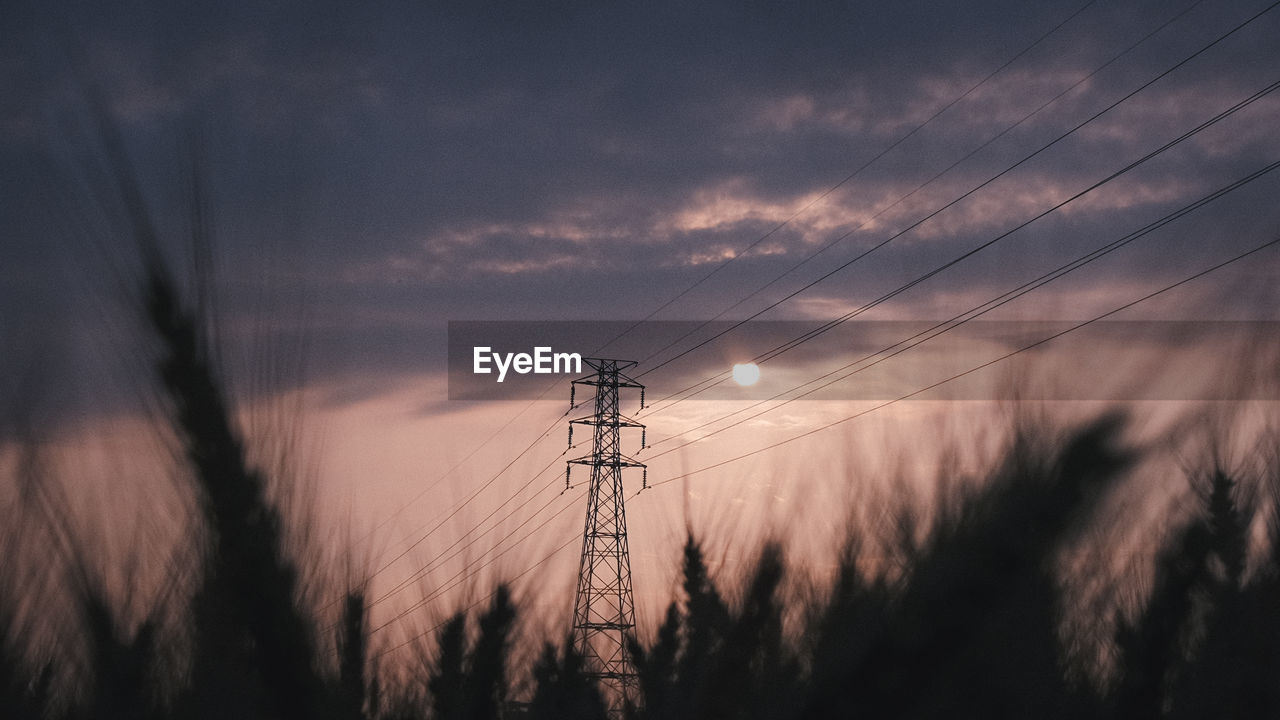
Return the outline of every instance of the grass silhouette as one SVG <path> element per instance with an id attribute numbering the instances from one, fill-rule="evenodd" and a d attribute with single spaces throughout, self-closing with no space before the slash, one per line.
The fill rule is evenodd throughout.
<path id="1" fill-rule="evenodd" d="M 945 493 L 928 516 L 904 507 L 894 522 L 871 528 L 849 523 L 838 567 L 818 596 L 804 600 L 784 545 L 766 542 L 744 577 L 719 579 L 710 572 L 702 541 L 690 530 L 683 548 L 680 587 L 652 638 L 628 638 L 639 675 L 639 698 L 625 713 L 632 718 L 1256 718 L 1280 716 L 1280 457 L 1260 445 L 1253 469 L 1236 473 L 1219 466 L 1189 482 L 1196 511 L 1171 519 L 1144 591 L 1133 591 L 1133 605 L 1096 619 L 1093 636 L 1107 639 L 1094 651 L 1115 658 L 1099 681 L 1072 674 L 1063 635 L 1064 587 L 1075 580 L 1061 572 L 1058 557 L 1100 525 L 1100 507 L 1127 479 L 1143 453 L 1126 444 L 1127 417 L 1118 411 L 1065 431 L 1020 426 L 980 481 Z M 489 718 L 604 718 L 607 704 L 569 641 L 543 642 L 527 678 L 512 678 L 520 607 L 502 585 L 475 619 L 460 611 L 443 623 L 423 664 L 404 669 L 374 663 L 365 589 L 347 589 L 334 625 L 304 599 L 300 569 L 308 561 L 286 543 L 286 512 L 270 497 L 268 477 L 249 462 L 244 439 L 212 356 L 216 349 L 201 303 L 184 302 L 178 284 L 162 260 L 135 185 L 123 168 L 117 175 L 145 263 L 137 288 L 144 322 L 158 351 L 152 367 L 166 433 L 177 440 L 195 515 L 180 575 L 191 578 L 191 593 L 159 592 L 155 607 L 141 609 L 103 589 L 90 540 L 63 522 L 66 499 L 49 493 L 7 506 L 0 536 L 0 717 L 27 720 L 214 718 L 301 720 L 479 720 Z M 56 538 L 65 578 L 31 577 L 25 558 L 42 539 Z M 892 547 L 894 561 L 869 568 L 858 561 L 862 547 Z M 57 593 L 72 612 L 64 619 L 45 593 Z M 938 468 L 939 486 L 957 488 L 946 468 Z M 334 652 L 320 641 L 332 632 Z"/>
<path id="2" fill-rule="evenodd" d="M 629 639 L 641 682 L 632 718 L 1021 717 L 1266 717 L 1279 710 L 1280 628 L 1274 609 L 1280 593 L 1274 498 L 1280 477 L 1273 459 L 1251 483 L 1270 499 L 1242 501 L 1243 482 L 1221 468 L 1191 483 L 1198 510 L 1171 531 L 1157 554 L 1149 594 L 1115 625 L 1111 649 L 1117 661 L 1107 684 L 1072 678 L 1059 631 L 1063 610 L 1055 557 L 1098 522 L 1097 506 L 1124 480 L 1138 453 L 1124 446 L 1125 416 L 1113 413 L 1066 433 L 1018 431 L 984 480 L 943 499 L 931 519 L 903 512 L 896 522 L 896 563 L 870 573 L 858 563 L 859 547 L 884 539 L 850 526 L 842 559 L 822 597 L 790 623 L 798 602 L 784 546 L 766 542 L 736 594 L 726 594 L 709 570 L 701 542 L 691 532 L 684 546 L 680 588 L 652 639 Z M 450 617 L 434 639 L 434 658 L 416 675 L 385 673 L 371 663 L 366 598 L 362 590 L 348 590 L 332 628 L 299 597 L 298 561 L 286 551 L 282 516 L 267 495 L 265 478 L 250 466 L 197 330 L 201 323 L 181 303 L 164 271 L 151 268 L 146 287 L 150 323 L 163 351 L 156 365 L 174 434 L 181 442 L 201 525 L 197 588 L 189 599 L 190 641 L 182 646 L 188 673 L 158 673 L 166 608 L 155 608 L 127 631 L 119 619 L 126 614 L 82 562 L 63 584 L 81 628 L 62 641 L 81 643 L 75 652 L 42 652 L 38 637 L 20 632 L 31 608 L 22 583 L 7 579 L 0 594 L 0 709 L 6 718 L 306 718 L 361 719 L 602 718 L 607 704 L 568 641 L 545 644 L 528 678 L 510 678 L 513 631 L 521 612 L 502 586 L 472 624 L 464 612 Z M 83 667 L 59 671 L 76 691 L 56 702 L 51 671 L 32 657 L 84 657 Z M 1262 518 L 1267 531 L 1265 550 L 1250 570 L 1250 530 Z M 22 552 L 21 522 L 6 535 L 6 555 Z M 316 638 L 332 630 L 336 655 L 324 652 Z M 514 687 L 532 688 L 526 697 L 513 697 Z"/>

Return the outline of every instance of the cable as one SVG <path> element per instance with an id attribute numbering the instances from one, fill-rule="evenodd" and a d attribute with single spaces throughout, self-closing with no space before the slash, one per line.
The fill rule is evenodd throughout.
<path id="1" fill-rule="evenodd" d="M 400 553 L 377 569 L 369 578 L 375 577 L 390 567 L 427 539 L 432 534 L 455 516 L 464 507 L 490 486 L 504 473 L 529 451 L 536 443 L 547 435 L 559 421 L 554 424 L 510 461 L 500 470 L 492 476 L 463 501 L 454 507 L 454 509 L 441 519 L 429 530 L 408 546 Z"/>
<path id="2" fill-rule="evenodd" d="M 517 541 L 494 555 L 482 565 L 475 567 L 476 560 L 465 566 L 448 579 L 443 586 L 439 587 L 391 618 L 370 631 L 371 636 L 403 618 L 413 611 L 457 586 L 462 582 L 474 576 L 506 554 L 526 541 L 544 527 L 567 510 L 576 506 L 577 494 L 573 503 L 566 504 L 559 510 L 534 527 Z M 534 515 L 522 522 L 515 530 L 519 529 L 532 520 Z M 507 536 L 514 535 L 514 531 Z"/>
<path id="3" fill-rule="evenodd" d="M 695 439 L 651 456 L 649 460 L 655 459 L 711 437 L 866 370 L 1010 302 L 1100 258 L 1185 216 L 1245 185 L 1280 168 L 1280 161 L 1276 161 L 1209 194 L 1190 204 L 1112 242 L 996 297 L 888 347 L 865 356 L 816 378 L 747 407 L 709 421 L 653 444 L 652 447 L 773 401 L 901 346 L 898 350 L 787 400 Z"/>
<path id="4" fill-rule="evenodd" d="M 517 413 L 511 417 L 465 456 L 413 497 L 386 517 L 360 539 L 360 542 L 364 542 L 411 505 L 424 497 L 435 488 L 446 478 L 468 461 L 491 442 L 546 395 L 552 388 L 559 384 L 558 380 L 550 383 L 532 400 Z M 557 424 L 563 417 L 556 419 Z"/>
<path id="5" fill-rule="evenodd" d="M 1279 243 L 1279 236 L 1260 245 L 1125 304 L 991 360 L 889 401 L 794 436 L 725 460 L 651 484 L 651 488 L 663 485 L 717 468 L 776 448 L 858 418 L 897 403 L 911 398 L 1040 346 L 1191 282 Z M 542 522 L 514 544 L 500 552 L 483 565 L 466 574 L 466 567 L 453 576 L 445 587 L 440 588 L 371 631 L 371 636 L 401 619 L 414 610 L 473 576 L 522 543 L 573 505 L 567 503 L 562 509 Z M 554 550 L 511 579 L 518 579 L 540 566 L 565 549 L 577 538 L 575 534 Z M 379 657 L 405 646 L 431 633 L 442 626 L 438 625 L 380 653 Z M 464 611 L 472 608 L 491 597 L 493 593 L 468 605 Z M 638 496 L 641 491 L 637 491 L 632 497 Z"/>
<path id="6" fill-rule="evenodd" d="M 518 505 L 487 530 L 469 541 L 448 557 L 443 556 L 472 534 L 474 529 L 484 525 L 499 511 L 518 496 L 518 492 L 510 497 L 475 524 L 472 530 L 462 534 L 451 544 L 442 550 L 431 560 L 395 586 L 370 603 L 370 607 L 380 603 L 407 587 L 409 583 L 437 568 L 439 562 L 451 559 L 494 530 L 550 487 L 555 486 L 554 481 Z M 563 454 L 555 458 L 523 485 L 522 489 L 529 486 L 560 460 Z"/>
<path id="7" fill-rule="evenodd" d="M 1207 46 L 1206 46 L 1196 53 L 1194 54 L 1190 57 L 1182 61 L 1182 62 L 1166 71 L 1156 78 L 1149 82 L 1145 85 L 1136 90 L 1132 93 L 1124 98 L 1121 99 L 1121 100 L 1114 104 L 1110 107 L 1103 111 L 1104 113 L 1117 105 L 1121 102 L 1123 102 L 1133 95 L 1140 91 L 1151 84 L 1158 80 L 1165 75 L 1166 75 L 1179 67 L 1187 62 L 1191 59 L 1207 50 L 1207 49 L 1211 47 L 1219 42 L 1227 36 L 1239 29 L 1241 26 L 1242 28 L 1244 24 L 1248 24 L 1248 22 L 1250 22 L 1269 10 L 1275 6 L 1273 4 L 1272 6 L 1263 11 L 1249 21 L 1248 21 L 1230 32 L 1216 40 L 1212 43 L 1211 43 Z M 479 493 L 479 491 L 476 492 L 478 493 L 473 493 L 473 495 L 466 500 L 451 513 L 450 514 L 449 516 L 445 518 L 446 519 L 440 522 L 442 523 L 439 523 L 430 531 L 426 535 L 421 538 L 416 542 L 399 555 L 397 558 L 391 561 L 393 563 L 397 561 L 405 555 L 410 550 L 425 539 L 426 536 L 428 536 L 437 529 L 445 522 L 450 518 L 451 518 L 460 510 L 462 506 L 464 506 L 476 497 Z M 669 359 L 660 365 L 650 369 L 650 370 L 643 374 L 647 374 L 647 372 L 652 372 L 650 371 L 655 370 L 659 367 L 666 364 L 679 357 L 683 356 L 683 355 L 693 351 L 694 350 L 710 341 L 715 339 L 716 338 L 712 338 L 708 340 L 701 343 L 693 348 L 691 348 L 683 353 L 681 353 L 681 354 Z M 528 450 L 528 449 L 532 447 L 533 444 L 535 444 L 544 437 L 545 437 L 546 433 L 544 433 L 544 434 L 538 437 L 534 442 L 534 443 L 529 446 L 529 448 L 527 448 L 519 455 L 518 455 L 516 459 L 514 460 L 505 467 L 504 467 L 503 471 L 500 471 L 499 474 L 501 474 L 503 472 L 513 464 L 514 464 L 514 462 L 524 455 Z M 677 299 L 681 296 L 688 292 L 688 290 L 686 290 L 686 291 L 677 296 L 677 298 L 674 298 L 663 306 L 661 307 L 653 313 L 651 313 L 649 317 L 653 317 L 653 315 L 654 315 L 662 309 L 668 306 Z M 823 279 L 830 276 L 830 274 L 834 274 L 834 272 L 838 271 L 841 269 L 843 269 L 844 266 L 840 267 L 842 268 L 836 268 L 838 269 L 832 273 L 830 273 L 822 278 L 818 278 L 820 279 L 814 283 L 813 284 L 816 284 L 816 282 L 820 282 Z M 1047 148 L 1042 148 L 1041 150 L 1025 159 L 1021 162 L 1019 164 L 1019 165 L 1023 163 L 1022 162 L 1027 162 L 1025 161 L 1031 158 L 1029 157 L 1034 157 L 1035 154 L 1037 154 L 1045 149 L 1047 149 L 1048 146 L 1045 147 Z M 386 565 L 385 565 L 376 572 L 374 573 L 375 575 L 383 571 L 384 570 L 388 567 L 389 567 L 390 563 Z M 483 487 L 488 487 L 496 478 L 497 476 L 493 477 L 495 478 L 491 478 L 489 482 L 485 484 L 485 486 Z M 784 301 L 787 299 L 788 299 L 796 294 L 796 293 L 793 293 L 793 294 L 787 297 L 788 298 L 783 298 L 782 300 L 778 301 L 779 303 Z M 1017 167 L 1017 165 L 1005 170 L 1004 173 L 1000 173 L 1002 174 L 1006 173 L 1013 169 Z M 957 202 L 967 196 L 968 195 L 966 193 L 966 196 L 963 196 L 952 202 L 951 204 L 953 204 L 956 202 Z M 950 206 L 950 204 L 947 206 L 945 206 L 934 213 L 935 214 L 938 212 L 940 212 Z M 979 186 L 979 187 L 972 190 L 968 194 L 970 194 L 975 191 L 982 188 L 983 186 Z M 1075 129 L 1079 129 L 1079 127 L 1083 126 L 1083 124 L 1080 126 L 1078 126 L 1067 134 L 1070 134 L 1070 132 L 1074 132 Z M 850 177 L 840 183 L 841 184 L 848 181 L 848 179 L 852 178 L 852 174 Z M 1085 8 L 1080 8 L 1082 9 L 1078 10 L 1076 14 L 1077 14 L 1083 10 Z M 1092 121 L 1092 119 L 1096 119 L 1097 116 L 1094 116 L 1096 117 L 1090 119 L 1090 121 L 1086 121 L 1086 123 Z M 974 87 L 976 88 L 972 88 L 967 92 L 972 92 L 972 89 L 976 89 L 977 86 Z M 752 247 L 760 242 L 760 240 L 757 241 L 757 242 L 752 245 Z M 802 288 L 801 291 L 808 288 L 809 286 L 806 286 L 806 288 Z M 710 274 L 714 274 L 714 272 L 718 271 L 718 267 L 717 270 L 714 271 Z M 628 330 L 623 333 L 624 334 L 630 330 L 630 327 Z M 489 517 L 492 517 L 493 513 L 492 514 L 491 512 Z M 987 184 L 992 181 L 988 181 L 988 183 L 983 183 L 985 184 L 983 185 Z M 606 343 L 606 347 L 609 344 L 609 343 Z M 504 501 L 503 505 L 507 504 Z M 766 308 L 766 310 L 770 309 L 772 308 Z M 996 73 L 992 73 L 993 76 Z M 954 100 L 952 104 L 954 104 L 955 101 Z M 1100 116 L 1103 113 L 1099 113 Z M 836 188 L 832 188 L 833 191 Z M 929 218 L 925 218 L 926 221 Z M 695 287 L 697 284 L 699 283 L 695 283 Z M 774 306 L 776 306 L 777 303 L 776 302 Z M 618 338 L 614 338 L 615 341 Z M 613 340 L 611 340 L 610 343 L 613 342 Z M 503 506 L 499 506 L 499 510 L 501 507 Z M 790 220 L 791 219 L 788 219 L 788 223 Z M 929 121 L 926 121 L 926 125 L 927 123 Z M 855 175 L 856 173 L 858 171 L 855 171 Z M 544 395 L 545 393 L 547 391 L 544 391 Z M 838 187 L 839 187 L 839 185 L 835 186 Z M 720 266 L 723 267 L 723 264 Z M 706 276 L 709 277 L 710 277 L 710 275 Z M 805 338 L 808 339 L 812 339 L 810 338 Z M 482 491 L 484 488 L 481 488 Z M 759 312 L 758 314 L 755 316 L 758 316 Z M 1084 6 L 1087 7 L 1088 5 Z M 1074 17 L 1074 13 L 1073 16 L 1071 17 Z M 1060 23 L 1059 28 L 1061 25 Z M 982 82 L 985 82 L 985 78 L 984 81 Z M 991 179 L 994 180 L 995 178 Z M 424 493 L 422 494 L 425 494 L 425 490 Z M 497 510 L 493 511 L 496 512 Z M 995 71 L 998 72 L 998 71 L 999 70 Z M 924 125 L 920 126 L 923 127 L 923 126 Z M 816 202 L 816 201 L 817 200 L 813 201 Z M 932 217 L 932 216 L 933 215 L 929 216 Z M 924 220 L 920 221 L 923 222 L 923 221 Z M 760 239 L 763 240 L 763 238 Z M 729 259 L 732 260 L 732 259 L 733 258 Z M 727 264 L 727 263 L 728 262 L 724 263 Z M 811 284 L 810 284 L 811 287 L 812 284 Z M 549 431 L 550 430 L 546 431 L 549 432 Z M 1280 4 L 1280 3 L 1276 3 L 1279 4 Z M 1066 22 L 1065 20 L 1064 23 Z M 1016 60 L 1016 55 L 1015 58 Z M 989 75 L 988 78 L 990 77 Z M 1056 140 L 1055 143 L 1057 142 Z M 829 190 L 828 193 L 830 192 Z M 808 207 L 807 205 L 806 208 Z M 700 282 L 702 281 L 697 281 Z M 796 292 L 798 293 L 799 291 Z M 791 348 L 786 348 L 789 349 Z M 496 432 L 495 435 L 496 437 Z M 488 442 L 487 440 L 486 443 Z M 474 455 L 474 450 L 473 453 Z M 536 480 L 536 475 L 535 478 Z M 488 530 L 486 533 L 487 534 Z"/>
<path id="8" fill-rule="evenodd" d="M 424 565 L 391 589 L 369 603 L 367 607 L 372 607 L 399 593 L 411 586 L 411 582 L 438 568 L 440 562 L 450 560 L 499 527 L 549 488 L 555 485 L 554 481 L 526 499 L 506 514 L 497 522 L 487 530 L 466 543 L 462 547 L 445 557 L 446 553 L 474 531 L 478 527 L 486 522 L 504 506 L 519 495 L 519 491 L 492 511 L 483 519 Z M 558 497 L 564 494 L 563 491 L 550 499 L 531 516 L 514 528 L 495 543 L 495 547 L 500 545 L 515 534 L 518 530 L 543 511 Z M 531 484 L 562 457 L 563 452 L 524 484 L 521 489 Z M 464 571 L 473 565 L 474 561 L 463 568 Z M 331 625 L 330 630 L 340 624 L 336 622 Z M 375 573 L 367 577 L 366 582 L 377 574 Z M 332 602 L 324 607 L 332 606 Z"/>
<path id="9" fill-rule="evenodd" d="M 553 557 L 571 545 L 577 538 L 576 533 L 545 556 L 527 568 L 511 578 L 511 580 L 517 580 L 547 562 Z M 409 638 L 403 642 L 384 650 L 376 655 L 375 660 L 409 645 L 418 640 L 440 629 L 446 623 L 441 623 L 429 629 Z M 460 612 L 466 612 L 487 601 L 496 595 L 499 590 L 495 590 L 464 607 Z"/>
<path id="10" fill-rule="evenodd" d="M 883 149 L 848 175 L 794 212 L 743 249 L 728 258 L 644 317 L 623 330 L 601 346 L 601 350 L 625 336 L 689 293 L 736 260 L 746 255 L 767 239 L 789 224 L 799 216 L 859 175 L 870 166 L 908 140 L 914 135 L 1011 65 L 1094 4 L 1097 0 L 1089 0 L 1052 28 L 962 93 L 948 102 L 921 123 Z"/>
<path id="11" fill-rule="evenodd" d="M 708 325 L 724 316 L 802 267 L 837 244 L 847 239 L 868 223 L 877 219 L 994 143 L 1113 64 L 1201 4 L 1203 0 L 1195 1 L 1138 40 L 1014 123 L 1008 126 L 927 180 L 878 210 L 866 220 L 860 221 L 847 231 L 827 243 L 760 287 L 735 302 L 720 312 L 641 360 L 640 365 L 665 352 Z"/>
<path id="12" fill-rule="evenodd" d="M 636 376 L 642 377 L 708 344 L 841 271 L 867 255 L 915 228 L 1030 160 L 1189 62 L 1280 5 L 1278 0 L 1180 61 L 1042 147 L 973 188 L 866 251 L 744 319 Z M 872 303 L 791 341 L 800 344 L 841 324 L 849 318 L 921 283 L 957 263 L 1006 237 L 1020 228 L 1016 228 L 923 275 Z M 710 382 L 720 382 L 730 374 L 726 371 L 666 396 L 651 404 L 653 413 L 663 402 Z M 1085 193 L 1129 170 L 1131 166 L 1096 184 Z M 1136 162 L 1133 166 L 1149 160 L 1149 156 Z M 1044 214 L 1023 224 L 1028 224 Z"/>
<path id="13" fill-rule="evenodd" d="M 429 530 L 408 546 L 394 558 L 381 566 L 366 578 L 366 582 L 386 570 L 423 542 L 432 534 L 455 516 L 464 507 L 490 486 L 538 443 L 547 436 L 572 409 L 572 407 L 555 420 L 533 441 L 502 468 L 460 503 L 455 506 L 446 516 L 441 519 Z M 567 448 L 557 458 L 567 453 Z"/>
<path id="14" fill-rule="evenodd" d="M 746 458 L 751 457 L 859 418 L 899 402 L 904 401 L 996 364 L 1021 353 L 1038 347 L 1058 338 L 1131 308 L 1141 303 L 1186 284 L 1275 245 L 1280 244 L 1280 235 L 1269 241 L 1160 289 L 1080 323 L 962 372 L 896 398 L 805 432 L 722 461 L 657 482 L 649 484 L 653 488 L 715 469 Z"/>
<path id="15" fill-rule="evenodd" d="M 880 297 L 838 318 L 754 357 L 752 362 L 767 362 L 875 307 L 1020 230 L 1172 148 L 1269 94 L 1280 87 L 1279 80 L 1207 120 L 1096 183 L 991 240 L 964 253 L 951 261 Z M 667 409 L 681 401 L 697 395 L 722 383 L 728 375 L 722 373 L 711 381 L 705 380 L 672 395 L 683 393 L 704 383 L 712 382 L 662 408 L 652 409 L 651 413 Z"/>
<path id="16" fill-rule="evenodd" d="M 1089 0 L 1060 22 L 955 98 L 933 113 L 930 117 L 896 140 L 847 176 L 802 207 L 778 225 L 754 241 L 739 253 L 734 255 L 647 315 L 599 347 L 595 352 L 599 352 L 656 315 L 717 273 L 735 259 L 746 254 L 804 212 L 856 177 L 868 167 L 912 137 L 952 107 L 970 95 L 1093 5 L 1097 0 Z M 454 471 L 487 445 L 553 387 L 553 383 L 545 388 L 539 396 L 447 471 L 403 506 L 385 518 L 361 540 L 366 539 L 384 526 L 408 506 L 425 496 Z M 477 495 L 478 490 L 427 532 L 388 563 L 378 569 L 365 580 L 377 576 L 422 542 L 456 514 Z M 518 460 L 542 435 L 516 457 Z M 496 474 L 481 490 L 497 479 Z"/>
<path id="17" fill-rule="evenodd" d="M 516 497 L 518 493 L 509 498 L 492 511 L 472 528 L 439 553 L 430 561 L 396 586 L 369 604 L 371 607 L 407 588 L 410 582 L 438 568 L 440 562 L 452 559 L 495 530 L 526 506 L 536 497 L 555 485 L 555 481 L 545 486 L 535 494 L 527 498 L 481 534 L 476 536 L 446 557 L 445 554 L 460 543 L 477 528 L 483 525 L 504 506 Z M 555 500 L 554 496 L 531 516 L 514 528 L 495 543 L 495 547 L 500 545 L 512 536 L 522 527 L 544 510 Z M 522 486 L 527 487 L 554 465 L 566 453 L 562 453 L 545 466 Z M 556 496 L 565 494 L 564 490 Z M 572 488 L 566 487 L 566 491 Z"/>

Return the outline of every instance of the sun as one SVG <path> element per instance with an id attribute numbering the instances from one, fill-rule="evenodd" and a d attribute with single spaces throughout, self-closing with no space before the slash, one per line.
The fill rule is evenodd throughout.
<path id="1" fill-rule="evenodd" d="M 733 379 L 741 386 L 750 386 L 755 384 L 760 379 L 760 368 L 755 363 L 733 364 L 732 373 Z"/>

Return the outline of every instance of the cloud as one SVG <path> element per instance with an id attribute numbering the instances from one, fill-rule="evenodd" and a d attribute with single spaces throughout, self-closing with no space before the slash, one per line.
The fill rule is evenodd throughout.
<path id="1" fill-rule="evenodd" d="M 185 241 L 179 159 L 168 154 L 193 127 L 200 143 L 228 282 L 248 297 L 268 285 L 286 307 L 315 306 L 306 322 L 325 348 L 368 343 L 357 361 L 375 368 L 404 368 L 426 336 L 414 326 L 440 327 L 450 317 L 643 317 L 730 259 L 731 263 L 664 311 L 668 317 L 708 317 L 791 271 L 741 313 L 816 279 L 981 183 L 1199 47 L 1250 11 L 1239 2 L 1187 17 L 1014 129 L 1009 127 L 1174 14 L 1158 2 L 1123 8 L 1091 7 L 951 107 L 950 103 L 1066 17 L 1070 10 L 1041 4 L 994 2 L 962 10 L 918 2 L 780 9 L 721 2 L 620 8 L 566 7 L 556 14 L 525 7 L 474 5 L 450 9 L 369 5 L 329 14 L 298 4 L 176 9 L 127 4 L 113 14 L 85 3 L 78 21 L 90 61 L 103 81 L 175 249 Z M 1264 17 L 1257 32 L 1241 33 L 999 181 L 787 303 L 780 311 L 811 318 L 874 297 L 1042 211 L 1261 86 L 1277 65 L 1274 49 L 1258 38 L 1276 22 Z M 1108 185 L 913 291 L 911 303 L 932 308 L 1122 233 L 1242 174 L 1279 150 L 1269 121 L 1278 100 L 1268 99 L 1130 176 Z M 67 89 L 72 70 L 47 53 L 34 73 L 18 62 L 26 53 L 0 54 L 0 77 L 16 86 L 20 109 L 0 112 L 6 160 L 46 129 L 38 118 L 78 111 Z M 10 207 L 0 217 L 24 236 L 6 245 L 4 259 L 21 258 L 36 286 L 55 274 L 31 254 L 43 229 Z M 1181 258 L 1135 249 L 1125 268 L 1088 275 L 1100 288 Z M 1265 227 L 1273 208 L 1223 203 L 1203 223 Z M 15 169 L 6 180 L 18 207 L 50 207 L 30 175 Z M 49 22 L 29 18 L 10 33 L 38 46 Z M 227 302 L 240 327 L 254 327 L 252 302 Z M 9 308 L 54 289 L 23 287 Z M 796 271 L 796 263 L 847 234 L 839 243 Z M 1183 261 L 1210 259 L 1182 240 Z"/>

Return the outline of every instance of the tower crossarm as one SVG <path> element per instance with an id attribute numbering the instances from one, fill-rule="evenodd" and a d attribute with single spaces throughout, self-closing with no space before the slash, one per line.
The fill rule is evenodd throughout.
<path id="1" fill-rule="evenodd" d="M 642 428 L 646 426 L 632 419 L 622 415 L 619 415 L 612 419 L 608 418 L 600 419 L 593 415 L 590 415 L 568 421 L 571 425 L 576 424 L 594 426 L 608 426 Z"/>
<path id="2" fill-rule="evenodd" d="M 646 465 L 626 456 L 620 456 L 617 458 L 604 460 L 603 464 L 611 467 L 628 468 L 646 468 Z M 572 464 L 593 466 L 602 464 L 602 460 L 592 455 L 584 455 L 584 456 L 566 461 L 567 464 Z"/>

